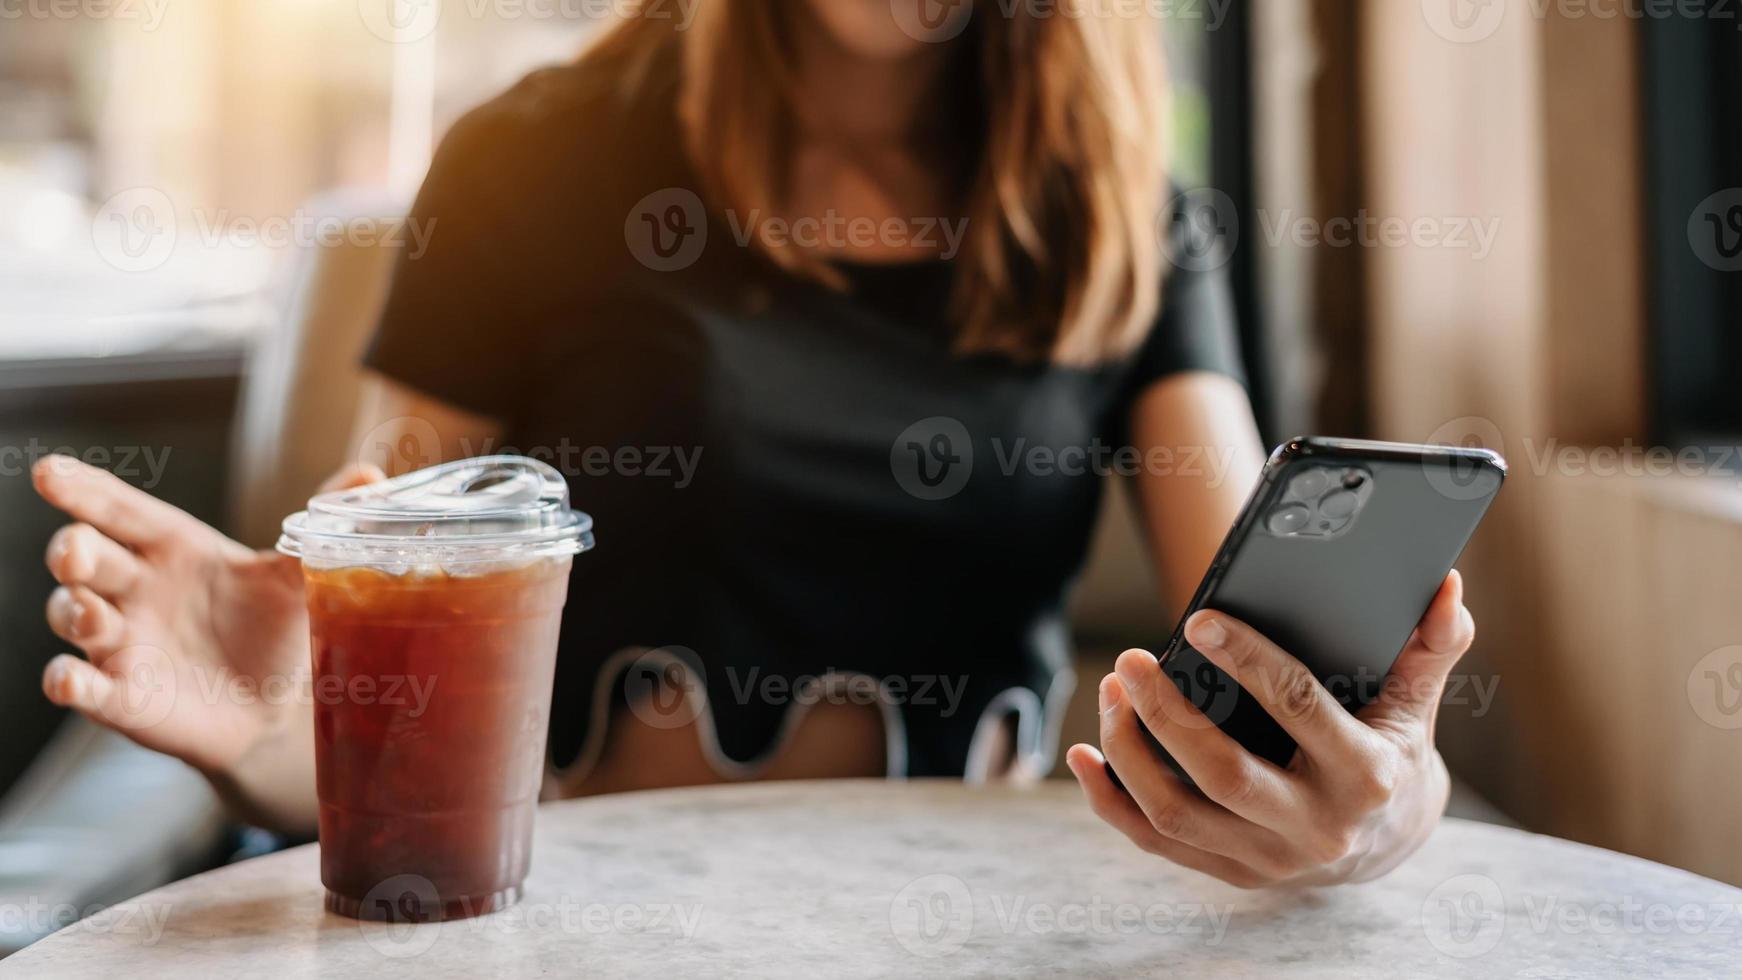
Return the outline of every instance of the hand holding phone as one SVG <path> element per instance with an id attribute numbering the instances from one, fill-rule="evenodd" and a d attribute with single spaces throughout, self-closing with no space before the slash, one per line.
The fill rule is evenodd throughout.
<path id="1" fill-rule="evenodd" d="M 1088 746 L 1074 746 L 1067 758 L 1099 814 L 1147 849 L 1239 884 L 1351 880 L 1378 875 L 1411 852 L 1437 821 L 1448 781 L 1430 736 L 1441 684 L 1474 633 L 1457 575 L 1448 571 L 1504 480 L 1504 461 L 1483 450 L 1298 438 L 1276 451 L 1159 663 L 1144 651 L 1128 651 L 1101 687 L 1103 756 Z"/>

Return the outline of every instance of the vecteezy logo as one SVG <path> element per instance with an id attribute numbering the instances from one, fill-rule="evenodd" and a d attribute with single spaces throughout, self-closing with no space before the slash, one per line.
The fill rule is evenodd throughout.
<path id="1" fill-rule="evenodd" d="M 414 43 L 428 37 L 436 30 L 442 16 L 441 0 L 357 0 L 360 18 L 368 30 L 383 41 L 396 44 Z"/>
<path id="2" fill-rule="evenodd" d="M 964 31 L 973 13 L 974 0 L 890 0 L 891 15 L 902 31 L 919 42 L 940 43 L 954 39 Z"/>
<path id="3" fill-rule="evenodd" d="M 173 711 L 177 698 L 178 684 L 174 666 L 166 652 L 160 648 L 148 645 L 134 645 L 116 652 L 103 667 L 113 686 L 113 693 L 101 702 L 99 710 L 112 727 L 126 731 L 143 731 L 162 723 Z"/>
<path id="4" fill-rule="evenodd" d="M 1194 649 L 1183 648 L 1167 660 L 1164 671 L 1197 713 L 1175 709 L 1164 709 L 1169 717 L 1169 723 L 1180 727 L 1202 729 L 1219 725 L 1230 718 L 1242 694 L 1240 685 Z"/>
<path id="5" fill-rule="evenodd" d="M 705 670 L 700 658 L 694 651 L 681 647 L 666 647 L 647 651 L 637 656 L 623 674 L 624 692 L 633 714 L 650 727 L 667 730 L 686 726 L 697 721 L 706 703 Z"/>
<path id="6" fill-rule="evenodd" d="M 417 956 L 429 950 L 439 938 L 442 926 L 437 913 L 441 906 L 440 894 L 430 879 L 414 874 L 400 874 L 384 880 L 370 889 L 361 901 L 361 915 L 357 926 L 369 946 L 385 957 L 399 959 Z"/>
<path id="7" fill-rule="evenodd" d="M 1690 705 L 1702 720 L 1716 728 L 1728 730 L 1742 729 L 1742 647 L 1733 645 L 1714 650 L 1701 659 L 1690 672 L 1687 681 L 1687 691 Z"/>
<path id="8" fill-rule="evenodd" d="M 1695 208 L 1689 220 L 1687 231 L 1691 247 L 1698 258 L 1709 267 L 1720 272 L 1742 271 L 1742 188 L 1730 188 L 1711 195 Z"/>
<path id="9" fill-rule="evenodd" d="M 1483 874 L 1457 875 L 1441 883 L 1431 891 L 1422 905 L 1421 919 L 1426 936 L 1435 949 L 1448 956 L 1465 959 L 1489 953 L 1501 941 L 1505 924 L 1505 900 L 1498 883 Z"/>
<path id="10" fill-rule="evenodd" d="M 964 881 L 952 875 L 934 874 L 916 879 L 899 890 L 892 898 L 889 911 L 891 929 L 898 943 L 911 954 L 926 958 L 936 958 L 954 953 L 963 948 L 972 934 L 974 915 L 972 894 Z"/>
<path id="11" fill-rule="evenodd" d="M 1487 473 L 1487 468 L 1467 458 L 1459 457 L 1448 465 L 1430 459 L 1423 462 L 1428 483 L 1446 498 L 1459 501 L 1478 500 L 1492 490 L 1492 479 Z M 1434 430 L 1424 442 L 1429 445 L 1474 449 L 1488 448 L 1497 449 L 1504 445 L 1502 432 L 1490 419 L 1477 416 L 1467 416 L 1450 420 Z"/>
<path id="12" fill-rule="evenodd" d="M 137 187 L 119 192 L 104 202 L 95 215 L 92 226 L 93 243 L 99 255 L 114 268 L 131 273 L 147 272 L 161 267 L 173 254 L 177 240 L 177 220 L 173 204 L 167 194 L 157 188 Z"/>
<path id="13" fill-rule="evenodd" d="M 707 242 L 708 226 L 706 210 L 699 196 L 684 188 L 666 188 L 647 195 L 632 208 L 625 222 L 625 240 L 632 255 L 644 266 L 658 272 L 677 271 L 693 265 L 702 255 Z"/>
<path id="14" fill-rule="evenodd" d="M 1452 43 L 1471 44 L 1485 40 L 1496 32 L 1503 22 L 1506 11 L 1506 0 L 1420 0 L 1424 18 L 1435 34 Z"/>
<path id="15" fill-rule="evenodd" d="M 1172 265 L 1186 271 L 1208 271 L 1219 268 L 1230 260 L 1240 241 L 1239 213 L 1231 197 L 1218 189 L 1203 187 L 1184 191 L 1169 201 L 1158 218 L 1157 227 L 1165 256 Z"/>
<path id="16" fill-rule="evenodd" d="M 1701 216 L 1706 220 L 1712 233 L 1712 239 L 1715 251 L 1725 260 L 1732 260 L 1742 256 L 1742 205 L 1732 204 L 1725 208 L 1722 215 L 1715 213 L 1706 213 Z"/>
<path id="17" fill-rule="evenodd" d="M 904 491 L 921 500 L 934 501 L 952 497 L 963 489 L 973 471 L 973 447 L 968 431 L 961 421 L 950 417 L 938 416 L 921 420 L 903 430 L 892 443 L 890 454 L 891 471 L 897 483 Z"/>
<path id="18" fill-rule="evenodd" d="M 405 416 L 391 419 L 372 428 L 358 444 L 357 462 L 376 465 L 391 473 L 416 471 L 435 465 L 441 461 L 441 438 L 433 423 L 421 417 Z"/>

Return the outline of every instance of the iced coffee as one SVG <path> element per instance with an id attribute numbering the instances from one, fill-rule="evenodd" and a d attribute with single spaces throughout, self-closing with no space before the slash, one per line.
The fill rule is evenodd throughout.
<path id="1" fill-rule="evenodd" d="M 310 618 L 321 865 L 329 909 L 347 916 L 395 921 L 428 921 L 487 913 L 516 902 L 529 868 L 560 623 L 573 556 L 591 545 L 591 521 L 570 509 L 566 485 L 555 471 L 531 460 L 497 457 L 452 464 L 312 501 L 309 510 L 288 520 L 280 547 L 303 560 Z"/>

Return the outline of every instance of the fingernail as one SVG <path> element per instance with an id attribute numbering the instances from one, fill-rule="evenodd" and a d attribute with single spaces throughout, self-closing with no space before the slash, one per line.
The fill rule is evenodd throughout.
<path id="1" fill-rule="evenodd" d="M 70 630 L 74 638 L 83 638 L 85 631 L 84 618 L 86 609 L 81 602 L 73 600 L 70 607 Z"/>
<path id="2" fill-rule="evenodd" d="M 78 475 L 80 471 L 80 461 L 73 457 L 62 454 L 54 454 L 45 458 L 40 464 L 45 472 L 52 474 L 58 477 L 70 477 Z"/>
<path id="3" fill-rule="evenodd" d="M 1116 672 L 1121 681 L 1128 685 L 1137 686 L 1144 682 L 1144 666 L 1138 657 L 1127 654 L 1120 657 L 1116 662 L 1115 666 Z"/>
<path id="4" fill-rule="evenodd" d="M 1119 700 L 1120 691 L 1118 682 L 1114 675 L 1107 675 L 1102 680 L 1099 686 L 1099 709 L 1104 712 Z"/>
<path id="5" fill-rule="evenodd" d="M 1220 649 L 1226 642 L 1227 636 L 1225 628 L 1214 618 L 1202 618 L 1193 622 L 1188 630 L 1188 639 L 1202 652 L 1205 648 Z"/>
<path id="6" fill-rule="evenodd" d="M 72 686 L 74 682 L 73 677 L 63 661 L 57 659 L 49 664 L 44 674 L 43 686 L 45 694 L 51 702 L 60 705 L 70 704 L 73 699 Z"/>

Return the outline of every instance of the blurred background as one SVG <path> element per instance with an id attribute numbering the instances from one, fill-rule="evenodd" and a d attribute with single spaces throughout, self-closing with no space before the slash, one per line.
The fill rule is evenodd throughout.
<path id="1" fill-rule="evenodd" d="M 1489 445 L 1508 454 L 1513 479 L 1463 561 L 1480 635 L 1444 707 L 1440 743 L 1460 782 L 1457 809 L 1742 882 L 1734 826 L 1742 785 L 1742 456 L 1742 25 L 1720 5 L 1490 0 L 1156 0 L 1129 5 L 1132 30 L 1162 30 L 1169 48 L 1173 175 L 1219 223 L 1237 292 L 1255 405 L 1272 442 L 1300 432 Z M 613 13 L 599 0 L 10 0 L 0 5 L 0 710 L 0 901 L 85 910 L 272 843 L 222 822 L 203 782 L 183 768 L 62 716 L 38 694 L 41 666 L 61 648 L 41 620 L 51 583 L 39 559 L 58 519 L 30 493 L 28 463 L 52 450 L 72 451 L 259 545 L 336 457 L 351 405 L 308 382 L 354 374 L 356 347 L 378 304 L 387 264 L 356 245 L 323 243 L 324 223 L 400 213 L 448 122 L 538 65 L 571 58 Z M 1113 494 L 1078 600 L 1082 677 L 1097 678 L 1118 648 L 1162 642 L 1175 612 L 1157 607 L 1122 494 Z M 36 938 L 29 926 L 0 936 L 0 953 Z M 1078 704 L 1065 737 L 1080 737 L 1093 710 Z"/>

